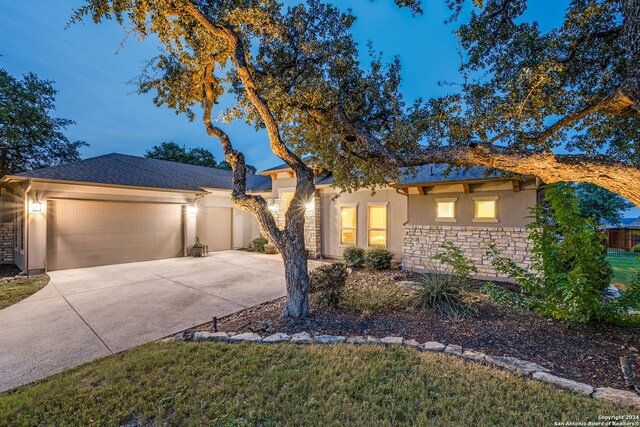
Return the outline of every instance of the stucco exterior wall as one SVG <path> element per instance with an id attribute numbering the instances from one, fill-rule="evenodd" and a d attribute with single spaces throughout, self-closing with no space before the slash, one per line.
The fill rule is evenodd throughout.
<path id="1" fill-rule="evenodd" d="M 387 204 L 388 210 L 387 248 L 395 254 L 397 262 L 401 259 L 403 248 L 403 226 L 407 220 L 407 195 L 399 194 L 394 188 L 378 190 L 372 195 L 370 190 L 366 190 L 349 193 L 344 193 L 334 199 L 336 195 L 335 191 L 327 188 L 322 190 L 321 199 L 322 210 L 321 214 L 322 232 L 322 249 L 323 255 L 334 257 L 341 257 L 346 247 L 339 244 L 340 213 L 339 208 L 341 204 L 355 204 L 357 208 L 357 246 L 367 249 L 368 203 L 374 203 Z"/>
<path id="2" fill-rule="evenodd" d="M 409 223 L 416 225 L 455 225 L 463 227 L 483 225 L 490 228 L 501 227 L 524 227 L 532 221 L 530 217 L 530 210 L 537 202 L 537 191 L 533 189 L 524 189 L 518 192 L 510 190 L 488 191 L 465 193 L 460 192 L 450 193 L 442 193 L 422 195 L 408 195 L 409 215 Z M 497 195 L 497 213 L 498 221 L 494 223 L 488 222 L 484 223 L 474 222 L 475 203 L 473 197 L 489 197 Z M 456 222 L 444 224 L 436 220 L 436 199 L 456 198 Z"/>
<path id="3" fill-rule="evenodd" d="M 530 244 L 528 240 L 529 232 L 522 227 L 460 226 L 405 225 L 404 230 L 403 268 L 414 271 L 436 268 L 439 269 L 443 268 L 439 262 L 432 259 L 435 254 L 442 252 L 441 245 L 446 242 L 453 242 L 462 249 L 467 257 L 472 260 L 478 270 L 477 277 L 501 277 L 492 266 L 490 259 L 485 255 L 489 244 L 495 244 L 502 255 L 510 258 L 518 265 L 526 269 L 530 269 L 532 263 L 530 249 Z"/>

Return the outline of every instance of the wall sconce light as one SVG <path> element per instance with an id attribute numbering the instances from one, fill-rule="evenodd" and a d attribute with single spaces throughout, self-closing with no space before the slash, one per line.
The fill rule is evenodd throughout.
<path id="1" fill-rule="evenodd" d="M 311 210 L 315 209 L 315 201 L 313 200 L 310 201 L 305 204 L 306 211 L 307 210 Z"/>
<path id="2" fill-rule="evenodd" d="M 43 209 L 43 206 L 41 202 L 37 201 L 31 201 L 30 204 L 30 212 L 33 213 L 42 213 Z"/>
<path id="3" fill-rule="evenodd" d="M 188 205 L 187 208 L 187 212 L 188 216 L 192 217 L 196 216 L 197 212 L 197 206 L 195 205 Z"/>
<path id="4" fill-rule="evenodd" d="M 32 213 L 38 213 L 38 214 L 43 212 L 43 204 L 40 200 L 38 196 L 37 192 L 36 192 L 29 203 L 29 212 Z"/>
<path id="5" fill-rule="evenodd" d="M 268 206 L 269 211 L 272 211 L 270 212 L 275 213 L 278 209 L 278 207 L 276 203 L 270 202 Z"/>

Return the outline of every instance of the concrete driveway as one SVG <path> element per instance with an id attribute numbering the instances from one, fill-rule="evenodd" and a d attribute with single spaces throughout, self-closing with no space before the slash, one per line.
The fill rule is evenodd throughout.
<path id="1" fill-rule="evenodd" d="M 59 371 L 163 337 L 211 320 L 212 316 L 220 317 L 286 295 L 281 257 L 237 251 L 214 252 L 204 258 L 181 258 L 50 272 L 51 281 L 44 289 L 17 304 L 0 311 L 0 391 L 34 381 Z"/>

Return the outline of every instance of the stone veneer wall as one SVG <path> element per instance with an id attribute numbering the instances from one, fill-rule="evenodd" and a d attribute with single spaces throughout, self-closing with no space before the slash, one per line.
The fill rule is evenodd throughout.
<path id="1" fill-rule="evenodd" d="M 477 275 L 487 277 L 500 277 L 492 266 L 485 253 L 489 244 L 494 243 L 502 255 L 510 258 L 518 265 L 529 270 L 532 264 L 530 249 L 531 245 L 528 239 L 529 233 L 524 227 L 451 226 L 405 225 L 404 230 L 403 257 L 403 268 L 410 270 L 419 270 L 440 265 L 439 261 L 433 261 L 432 256 L 442 251 L 440 247 L 444 242 L 449 241 L 454 243 L 462 249 L 467 257 L 473 261 L 478 271 Z"/>
<path id="2" fill-rule="evenodd" d="M 0 223 L 0 263 L 5 264 L 14 262 L 13 256 L 14 236 L 14 230 L 13 223 L 8 223 Z"/>
<path id="3" fill-rule="evenodd" d="M 320 258 L 322 254 L 321 251 L 321 202 L 320 197 L 316 195 L 314 198 L 314 209 L 307 209 L 305 213 L 305 224 L 304 228 L 305 240 L 305 246 L 309 253 L 310 258 Z M 276 199 L 273 203 L 277 208 L 273 214 L 279 228 L 284 229 L 286 208 L 286 201 L 282 199 Z"/>

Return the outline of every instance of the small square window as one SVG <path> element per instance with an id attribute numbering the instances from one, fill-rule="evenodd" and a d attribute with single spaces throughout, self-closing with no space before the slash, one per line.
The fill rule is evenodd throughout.
<path id="1" fill-rule="evenodd" d="M 497 198 L 475 198 L 475 214 L 474 221 L 481 222 L 497 222 Z"/>
<path id="2" fill-rule="evenodd" d="M 457 199 L 453 198 L 454 199 L 436 199 L 436 221 L 441 222 L 457 222 L 456 217 L 455 211 L 455 207 Z"/>

